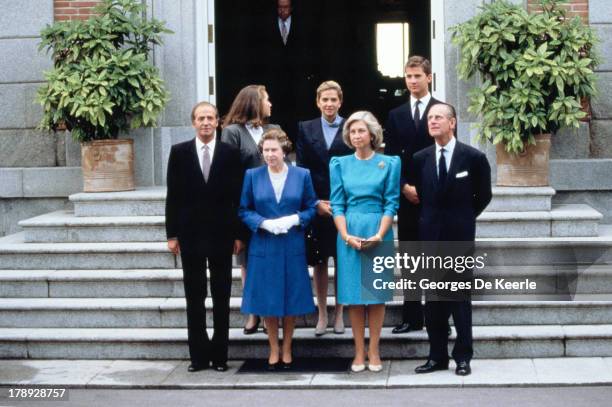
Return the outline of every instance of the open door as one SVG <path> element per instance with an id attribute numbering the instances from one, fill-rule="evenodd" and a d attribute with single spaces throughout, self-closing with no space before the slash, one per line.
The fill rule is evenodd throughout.
<path id="1" fill-rule="evenodd" d="M 280 37 L 274 0 L 230 0 L 216 1 L 216 7 L 208 0 L 207 13 L 210 22 L 214 18 L 214 42 L 207 48 L 209 65 L 203 67 L 207 74 L 216 78 L 215 99 L 222 115 L 227 112 L 235 95 L 244 86 L 255 83 L 264 84 L 268 90 L 272 104 L 272 122 L 281 124 L 292 138 L 298 120 L 311 119 L 320 114 L 315 104 L 316 87 L 324 80 L 336 80 L 344 89 L 344 100 L 340 115 L 346 117 L 356 110 L 369 110 L 383 123 L 386 119 L 389 110 L 405 102 L 407 95 L 404 79 L 403 66 L 408 56 L 418 54 L 435 61 L 436 83 L 433 93 L 438 97 L 443 94 L 444 43 L 441 17 L 443 0 L 293 0 L 292 29 L 301 41 L 297 51 L 278 51 Z M 433 12 L 436 16 L 435 46 L 432 46 Z M 278 66 L 292 64 L 291 68 L 278 72 Z M 211 88 L 202 83 L 202 92 L 206 92 Z M 283 110 L 293 117 L 282 117 Z"/>

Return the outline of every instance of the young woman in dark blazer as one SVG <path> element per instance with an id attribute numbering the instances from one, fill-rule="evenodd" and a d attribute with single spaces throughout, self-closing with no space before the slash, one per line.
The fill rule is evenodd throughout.
<path id="1" fill-rule="evenodd" d="M 272 105 L 265 87 L 261 85 L 249 85 L 240 90 L 233 102 L 229 112 L 223 120 L 221 141 L 236 147 L 239 151 L 241 167 L 243 174 L 246 170 L 264 165 L 263 157 L 258 147 L 259 141 L 266 130 L 280 126 L 267 123 L 270 116 Z M 249 315 L 244 328 L 244 334 L 253 334 L 259 329 L 260 317 L 253 315 Z M 244 250 L 238 258 L 241 270 L 243 288 L 246 274 L 247 250 Z M 245 227 L 242 231 L 243 241 L 247 242 L 250 234 Z"/>

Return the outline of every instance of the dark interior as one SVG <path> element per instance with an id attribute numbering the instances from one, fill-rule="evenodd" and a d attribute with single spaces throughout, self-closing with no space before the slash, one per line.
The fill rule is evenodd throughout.
<path id="1" fill-rule="evenodd" d="M 292 121 L 310 119 L 319 115 L 315 102 L 316 87 L 324 80 L 333 79 L 340 83 L 344 92 L 344 102 L 340 113 L 346 118 L 352 111 L 364 109 L 372 111 L 383 123 L 389 110 L 405 101 L 405 93 L 395 91 L 405 89 L 403 78 L 384 77 L 377 71 L 376 52 L 376 23 L 387 22 L 408 22 L 410 26 L 411 53 L 430 57 L 430 9 L 428 0 L 293 0 L 293 20 L 291 30 L 297 30 L 298 22 L 306 40 L 300 45 L 300 53 L 306 59 L 290 61 L 290 69 L 303 70 L 298 79 L 289 79 L 277 73 L 271 74 L 280 64 L 277 56 L 269 56 L 270 38 L 264 35 L 276 21 L 276 2 L 272 0 L 222 0 L 215 3 L 216 19 L 217 102 L 222 114 L 226 114 L 234 97 L 243 86 L 254 83 L 264 84 L 268 88 L 273 107 L 272 122 L 283 124 L 282 111 L 277 104 L 282 102 L 281 93 L 290 87 L 294 105 Z M 299 81 L 299 86 L 292 88 Z"/>

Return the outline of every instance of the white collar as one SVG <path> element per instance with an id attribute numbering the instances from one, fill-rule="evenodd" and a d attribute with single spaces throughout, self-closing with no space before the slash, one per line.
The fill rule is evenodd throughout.
<path id="1" fill-rule="evenodd" d="M 414 110 L 417 100 L 421 101 L 420 111 L 422 115 L 424 111 L 424 110 L 428 105 L 431 99 L 431 95 L 428 91 L 427 94 L 421 98 L 419 99 L 415 98 L 415 97 L 411 95 L 410 98 L 411 109 Z"/>
<path id="2" fill-rule="evenodd" d="M 196 148 L 198 152 L 198 153 L 202 151 L 205 145 L 207 145 L 211 154 L 214 151 L 216 143 L 216 137 L 214 136 L 210 142 L 206 144 L 204 143 L 196 136 L 195 138 L 196 142 Z"/>
<path id="3" fill-rule="evenodd" d="M 288 29 L 289 29 L 290 25 L 291 25 L 292 15 L 288 15 L 290 16 L 285 20 L 284 21 Z M 279 27 L 283 24 L 283 20 L 279 17 L 277 17 L 279 25 Z"/>
<path id="4" fill-rule="evenodd" d="M 453 155 L 452 154 L 456 145 L 456 139 L 453 135 L 450 140 L 444 147 L 440 146 L 437 142 L 435 143 L 436 147 L 436 156 L 438 156 L 440 152 L 441 148 L 444 148 L 446 153 L 447 151 L 449 157 Z"/>

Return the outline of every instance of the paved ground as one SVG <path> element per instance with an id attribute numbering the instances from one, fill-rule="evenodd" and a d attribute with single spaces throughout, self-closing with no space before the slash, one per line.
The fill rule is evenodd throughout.
<path id="1" fill-rule="evenodd" d="M 506 387 L 604 385 L 612 385 L 612 358 L 556 358 L 552 359 L 514 359 L 476 360 L 472 362 L 473 374 L 464 378 L 454 375 L 454 365 L 447 371 L 421 375 L 414 374 L 414 367 L 423 362 L 415 360 L 386 361 L 384 370 L 379 373 L 304 374 L 290 373 L 256 374 L 235 374 L 241 363 L 237 361 L 230 361 L 230 371 L 222 373 L 209 370 L 195 373 L 187 373 L 188 361 L 97 360 L 0 360 L 0 386 L 22 385 L 47 385 L 66 386 L 71 388 L 114 389 L 271 389 L 388 389 L 426 387 Z"/>

